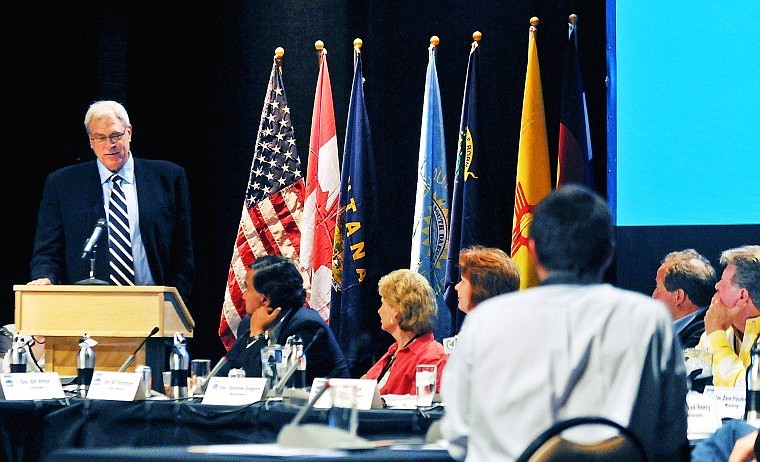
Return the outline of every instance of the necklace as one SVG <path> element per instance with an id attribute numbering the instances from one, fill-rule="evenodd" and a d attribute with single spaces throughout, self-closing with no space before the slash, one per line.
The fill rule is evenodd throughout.
<path id="1" fill-rule="evenodd" d="M 415 340 L 420 337 L 420 333 L 412 338 L 405 344 L 401 347 L 396 349 L 393 354 L 389 357 L 385 365 L 378 376 L 380 380 L 387 374 L 388 374 L 395 361 L 398 351 L 405 348 Z"/>

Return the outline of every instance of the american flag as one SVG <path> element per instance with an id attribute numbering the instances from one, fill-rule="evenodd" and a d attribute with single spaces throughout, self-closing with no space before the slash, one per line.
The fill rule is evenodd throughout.
<path id="1" fill-rule="evenodd" d="M 225 347 L 229 350 L 235 342 L 237 328 L 245 312 L 241 289 L 248 266 L 258 257 L 263 255 L 280 254 L 293 260 L 298 265 L 301 233 L 299 226 L 303 212 L 305 189 L 288 106 L 283 84 L 279 58 L 275 57 L 263 106 L 245 198 L 230 265 L 221 318 L 218 333 Z"/>

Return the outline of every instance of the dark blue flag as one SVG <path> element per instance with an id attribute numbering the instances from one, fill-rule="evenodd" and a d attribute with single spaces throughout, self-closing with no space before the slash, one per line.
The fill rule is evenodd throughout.
<path id="1" fill-rule="evenodd" d="M 377 248 L 375 244 L 377 199 L 374 167 L 375 163 L 371 145 L 370 130 L 363 89 L 363 79 L 360 48 L 355 45 L 355 66 L 344 148 L 338 213 L 335 234 L 335 245 L 333 255 L 333 286 L 329 324 L 345 355 L 352 376 L 360 376 L 375 362 L 375 352 L 370 350 L 375 346 L 382 345 L 380 323 L 378 314 L 379 300 L 377 293 Z"/>
<path id="2" fill-rule="evenodd" d="M 570 183 L 580 183 L 594 190 L 591 143 L 586 100 L 577 46 L 577 15 L 571 15 L 569 22 L 569 37 L 562 84 L 561 112 L 559 138 L 557 178 L 557 187 Z"/>
<path id="3" fill-rule="evenodd" d="M 465 314 L 458 310 L 457 294 L 454 286 L 460 281 L 459 258 L 460 250 L 474 244 L 481 244 L 484 240 L 482 234 L 487 231 L 488 213 L 479 210 L 480 204 L 480 177 L 486 164 L 481 159 L 478 131 L 478 116 L 477 107 L 479 79 L 478 67 L 479 55 L 479 42 L 474 40 L 470 51 L 462 109 L 455 172 L 453 199 L 452 201 L 449 240 L 445 281 L 445 299 L 451 314 L 452 324 L 451 334 L 458 333 Z"/>

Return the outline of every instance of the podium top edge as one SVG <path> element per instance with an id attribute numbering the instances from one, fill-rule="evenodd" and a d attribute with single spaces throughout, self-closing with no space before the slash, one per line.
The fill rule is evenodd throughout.
<path id="1" fill-rule="evenodd" d="M 133 293 L 175 292 L 177 288 L 169 286 L 127 286 L 105 285 L 39 285 L 17 284 L 13 286 L 14 292 L 20 291 L 41 292 L 128 292 Z"/>

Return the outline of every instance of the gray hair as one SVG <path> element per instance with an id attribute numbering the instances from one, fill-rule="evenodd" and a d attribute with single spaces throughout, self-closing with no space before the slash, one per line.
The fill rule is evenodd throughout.
<path id="1" fill-rule="evenodd" d="M 756 307 L 760 307 L 760 246 L 756 245 L 747 245 L 723 251 L 720 258 L 721 265 L 734 265 L 736 270 L 731 282 L 735 285 L 747 290 L 752 301 Z"/>
<path id="2" fill-rule="evenodd" d="M 92 121 L 98 119 L 109 116 L 114 116 L 122 122 L 125 128 L 130 125 L 129 117 L 127 112 L 123 105 L 115 101 L 104 100 L 94 102 L 90 105 L 85 115 L 84 122 L 85 127 L 88 134 Z"/>

